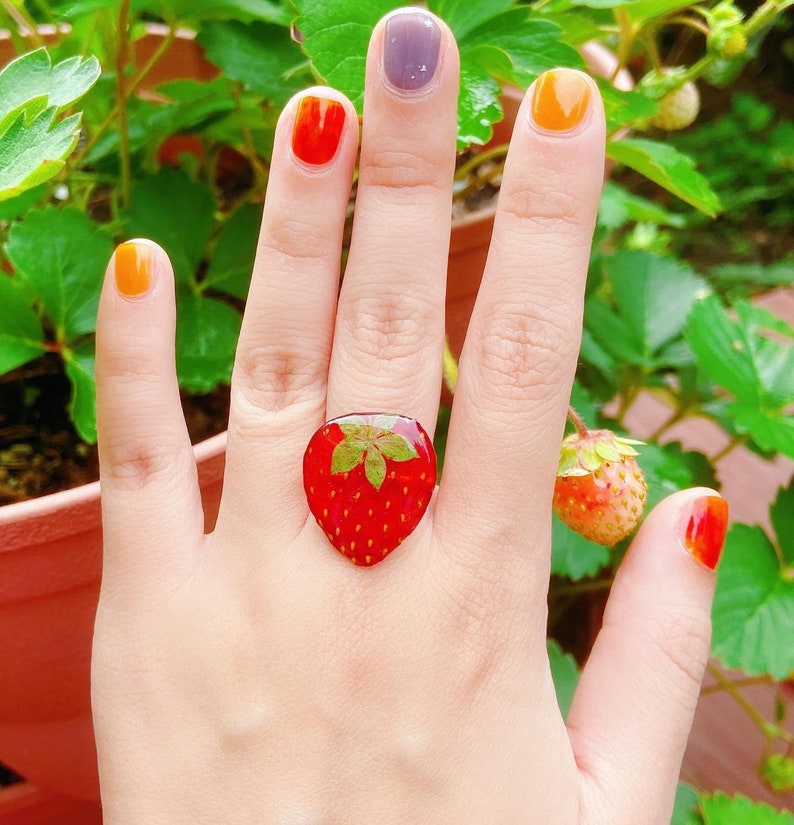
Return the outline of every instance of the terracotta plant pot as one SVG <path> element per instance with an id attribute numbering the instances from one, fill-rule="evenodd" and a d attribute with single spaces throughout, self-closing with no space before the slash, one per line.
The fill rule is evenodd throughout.
<path id="1" fill-rule="evenodd" d="M 93 625 L 100 584 L 102 547 L 99 482 L 0 508 L 0 660 L 3 664 L 0 686 L 0 761 L 41 788 L 81 799 L 98 799 L 98 785 L 90 705 L 90 662 Z M 225 457 L 225 433 L 206 440 L 195 447 L 207 529 L 211 529 L 217 516 Z"/>

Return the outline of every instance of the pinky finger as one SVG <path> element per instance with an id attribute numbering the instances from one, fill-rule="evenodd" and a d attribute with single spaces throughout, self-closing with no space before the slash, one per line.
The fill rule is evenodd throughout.
<path id="1" fill-rule="evenodd" d="M 605 612 L 604 623 L 582 675 L 568 719 L 570 740 L 584 782 L 582 803 L 586 821 L 626 825 L 641 822 L 656 825 L 669 823 L 676 785 L 708 657 L 711 631 L 710 614 L 716 578 L 714 572 L 724 541 L 728 513 L 727 502 L 709 489 L 693 489 L 670 496 L 654 509 L 636 537 L 616 577 Z"/>
<path id="2" fill-rule="evenodd" d="M 175 368 L 175 304 L 173 271 L 166 253 L 153 242 L 139 239 L 119 245 L 109 265 L 99 306 L 96 355 L 97 409 L 105 553 L 105 586 L 116 577 L 126 583 L 145 583 L 155 570 L 160 577 L 164 567 L 186 563 L 188 547 L 196 548 L 204 530 L 194 457 L 181 408 Z"/>

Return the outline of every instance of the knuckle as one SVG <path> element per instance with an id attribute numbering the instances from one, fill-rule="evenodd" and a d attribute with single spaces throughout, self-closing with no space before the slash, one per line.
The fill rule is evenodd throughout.
<path id="1" fill-rule="evenodd" d="M 661 619 L 645 619 L 643 631 L 649 647 L 656 651 L 665 664 L 664 668 L 655 668 L 658 674 L 667 676 L 668 686 L 678 686 L 677 692 L 683 696 L 690 696 L 693 704 L 696 700 L 708 658 L 711 633 L 711 624 L 708 612 L 700 608 L 688 606 L 680 606 Z"/>
<path id="2" fill-rule="evenodd" d="M 338 249 L 339 241 L 336 233 L 325 232 L 311 220 L 292 217 L 285 217 L 263 228 L 262 238 L 263 244 L 275 258 L 282 269 L 293 269 L 295 263 L 302 265 L 315 262 L 325 264 L 329 261 L 338 261 Z"/>
<path id="3" fill-rule="evenodd" d="M 477 363 L 481 379 L 492 399 L 514 401 L 519 399 L 550 400 L 556 398 L 562 384 L 561 365 L 575 362 L 575 344 L 572 340 L 571 327 L 549 319 L 533 317 L 523 312 L 507 312 L 496 307 L 490 318 L 486 318 L 483 333 L 478 342 Z"/>
<path id="4" fill-rule="evenodd" d="M 425 194 L 433 196 L 448 189 L 446 178 L 440 173 L 438 164 L 431 159 L 424 157 L 418 145 L 416 151 L 406 150 L 405 135 L 398 140 L 383 140 L 377 146 L 371 147 L 367 155 L 362 161 L 360 172 L 361 185 L 386 192 L 397 190 L 407 195 L 413 204 Z"/>
<path id="5" fill-rule="evenodd" d="M 137 491 L 159 484 L 166 485 L 173 479 L 184 477 L 185 462 L 193 460 L 191 452 L 182 450 L 173 443 L 174 439 L 166 436 L 160 440 L 147 442 L 131 439 L 127 442 L 111 443 L 107 449 L 107 462 L 103 464 L 103 481 L 111 483 L 114 488 L 126 491 Z"/>
<path id="6" fill-rule="evenodd" d="M 345 333 L 344 337 L 356 358 L 362 356 L 369 359 L 377 359 L 385 361 L 409 359 L 436 343 L 437 325 L 428 305 L 409 295 L 387 295 L 382 296 L 362 295 L 340 309 L 340 321 Z"/>
<path id="7" fill-rule="evenodd" d="M 287 351 L 279 347 L 262 345 L 239 353 L 235 365 L 232 383 L 232 403 L 235 409 L 242 411 L 243 422 L 249 416 L 258 422 L 262 412 L 277 413 L 305 401 L 324 385 L 324 378 L 319 359 L 300 356 L 297 352 Z M 252 412 L 250 416 L 246 412 L 246 408 Z"/>
<path id="8" fill-rule="evenodd" d="M 558 224 L 569 225 L 575 228 L 581 227 L 584 220 L 581 199 L 578 194 L 580 187 L 576 182 L 567 178 L 561 179 L 541 191 L 523 188 L 513 188 L 503 189 L 499 201 L 499 212 L 526 225 L 527 230 L 536 233 L 547 233 L 560 230 Z"/>

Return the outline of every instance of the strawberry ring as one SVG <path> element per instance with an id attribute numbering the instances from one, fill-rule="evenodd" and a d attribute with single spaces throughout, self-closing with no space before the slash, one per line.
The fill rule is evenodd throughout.
<path id="1" fill-rule="evenodd" d="M 437 474 L 436 454 L 430 437 L 416 419 L 390 413 L 354 413 L 329 420 L 316 431 L 310 440 L 303 458 L 303 480 L 309 509 L 332 546 L 355 565 L 370 566 L 380 562 L 410 535 L 423 517 L 434 491 Z"/>

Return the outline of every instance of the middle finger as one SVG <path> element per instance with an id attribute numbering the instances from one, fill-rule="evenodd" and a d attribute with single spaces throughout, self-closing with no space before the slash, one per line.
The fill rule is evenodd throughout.
<path id="1" fill-rule="evenodd" d="M 329 418 L 352 412 L 381 411 L 399 413 L 418 419 L 431 433 L 437 416 L 443 346 L 445 281 L 449 239 L 451 192 L 455 157 L 458 54 L 452 33 L 440 20 L 422 9 L 403 9 L 388 16 L 374 30 L 368 56 L 357 210 L 348 264 L 338 306 L 334 344 L 329 375 L 327 414 Z"/>

